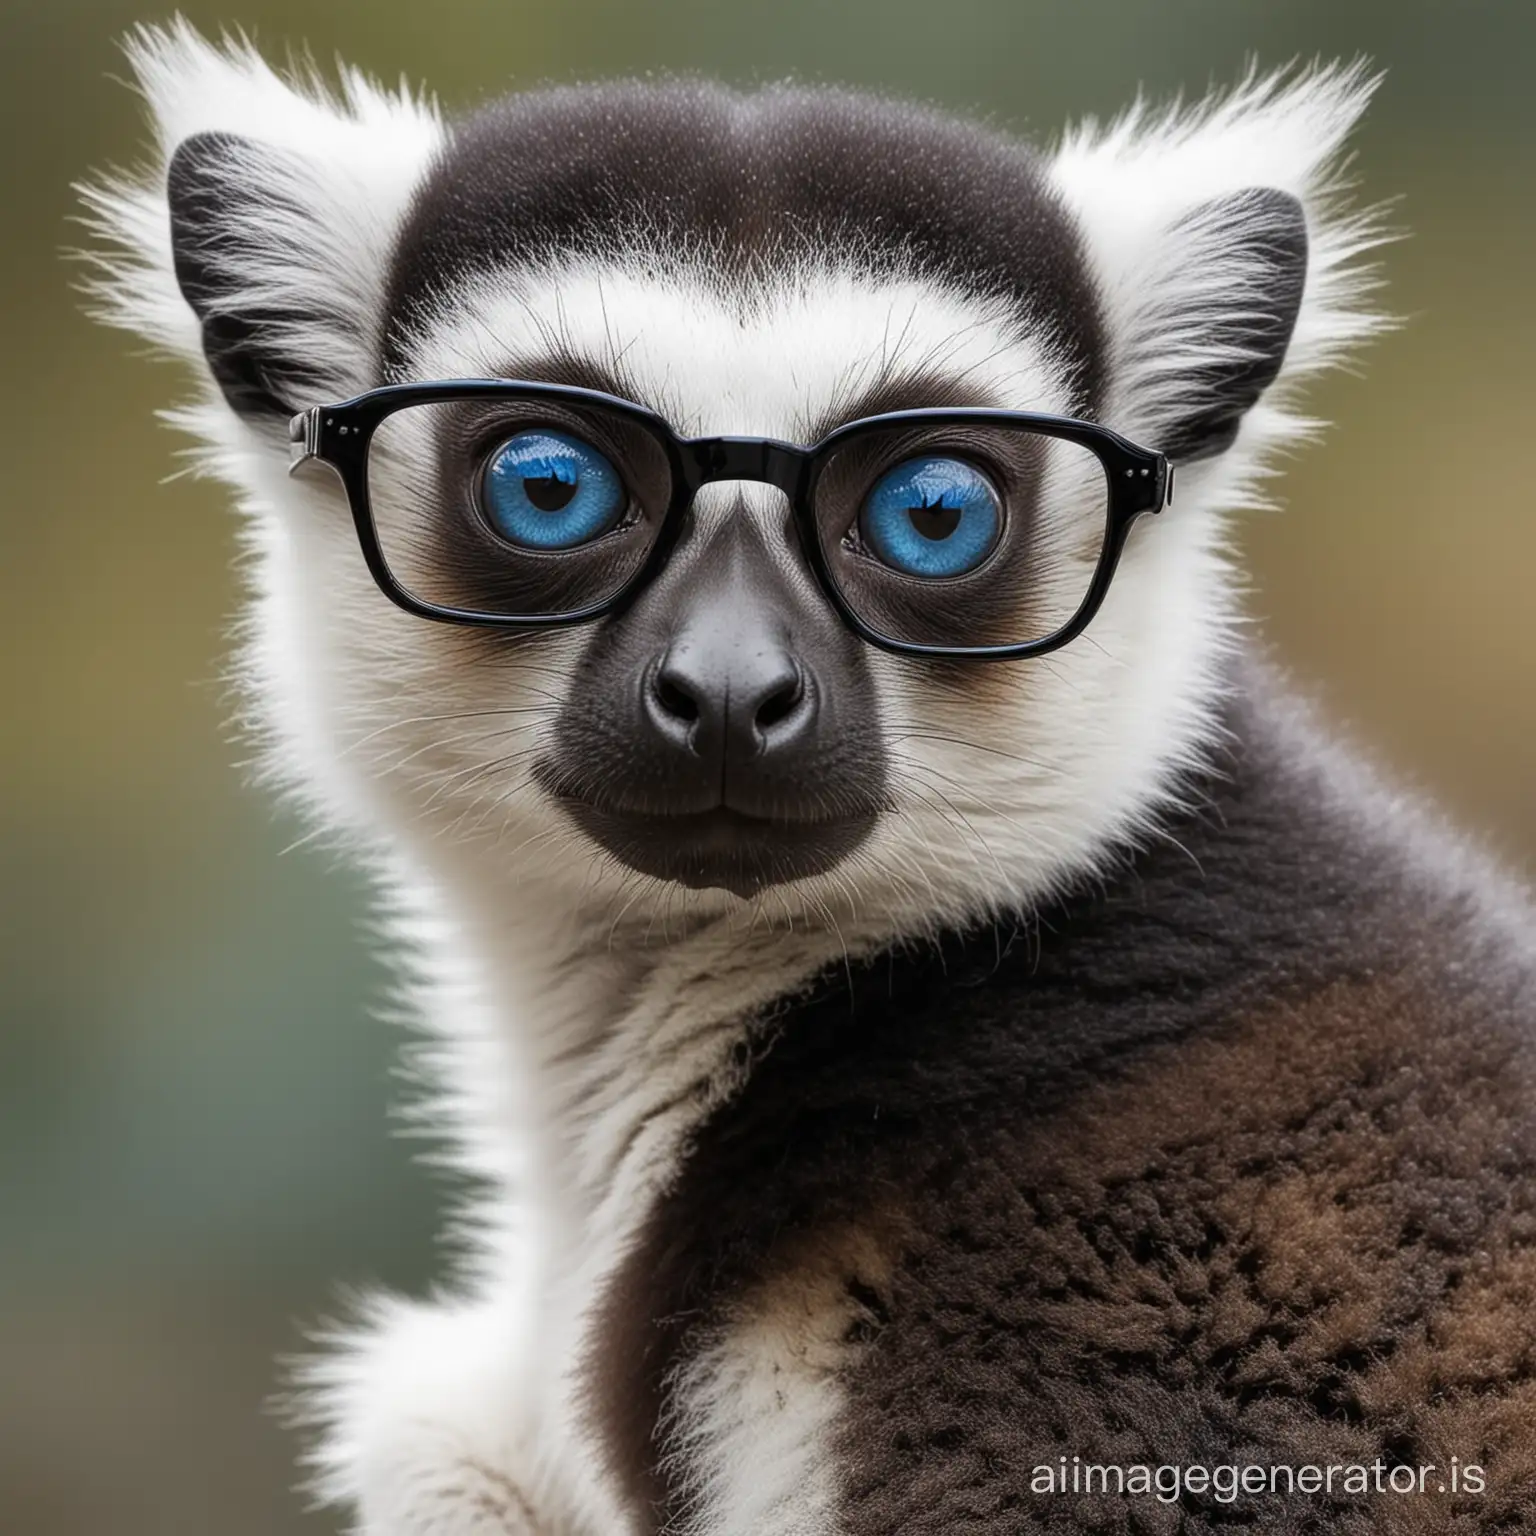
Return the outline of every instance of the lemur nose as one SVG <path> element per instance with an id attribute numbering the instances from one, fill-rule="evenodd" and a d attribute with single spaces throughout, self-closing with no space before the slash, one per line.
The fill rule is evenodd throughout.
<path id="1" fill-rule="evenodd" d="M 787 647 L 761 634 L 737 635 L 731 643 L 717 631 L 709 636 L 684 636 L 673 642 L 650 674 L 646 702 L 653 724 L 670 740 L 699 757 L 720 764 L 745 761 L 794 744 L 814 722 L 817 702 L 806 671 Z"/>

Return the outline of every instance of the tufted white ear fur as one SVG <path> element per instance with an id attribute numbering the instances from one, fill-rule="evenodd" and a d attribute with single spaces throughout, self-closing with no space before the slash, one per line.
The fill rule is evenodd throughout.
<path id="1" fill-rule="evenodd" d="M 1242 418 L 1236 448 L 1221 472 L 1241 500 L 1242 484 L 1266 451 L 1303 438 L 1314 424 L 1286 408 L 1297 384 L 1338 360 L 1385 325 L 1368 303 L 1376 282 L 1358 257 L 1385 238 L 1377 211 L 1352 212 L 1345 205 L 1342 148 L 1379 81 L 1360 63 L 1250 76 L 1229 94 L 1159 111 L 1141 100 L 1108 126 L 1088 119 L 1063 135 L 1051 171 L 1062 196 L 1079 221 L 1101 292 L 1112 349 L 1112 382 L 1105 420 L 1136 440 L 1158 447 L 1174 432 L 1201 372 L 1244 361 L 1210 321 L 1222 309 L 1239 317 L 1262 311 L 1265 286 L 1272 280 L 1262 243 L 1233 241 L 1230 223 L 1207 212 L 1249 190 L 1271 190 L 1298 199 L 1306 221 L 1306 273 L 1299 314 L 1275 384 Z M 1194 474 L 1215 478 L 1215 466 L 1202 466 Z"/>
<path id="2" fill-rule="evenodd" d="M 218 217 L 233 222 L 233 252 L 220 267 L 222 310 L 283 317 L 285 350 L 304 358 L 325 399 L 338 397 L 375 383 L 376 330 L 387 262 L 396 228 L 445 132 L 434 105 L 403 88 L 390 93 L 351 68 L 342 69 L 339 94 L 332 94 L 309 67 L 280 76 L 241 38 L 214 46 L 180 19 L 166 27 L 142 27 L 131 35 L 126 51 L 152 120 L 155 142 L 149 163 L 135 173 L 116 174 L 81 188 L 92 232 L 101 243 L 88 284 L 99 319 L 141 334 L 176 357 L 202 363 L 203 338 L 199 321 L 178 284 L 166 195 L 167 170 L 178 147 L 200 134 L 226 136 L 249 147 L 234 167 L 242 195 L 219 201 Z"/>

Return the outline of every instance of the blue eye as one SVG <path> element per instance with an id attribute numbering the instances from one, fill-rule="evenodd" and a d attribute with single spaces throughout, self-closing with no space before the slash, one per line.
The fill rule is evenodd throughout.
<path id="1" fill-rule="evenodd" d="M 482 476 L 482 504 L 494 529 L 510 542 L 536 550 L 564 550 L 589 542 L 617 524 L 628 506 L 624 484 L 611 462 L 594 447 L 573 436 L 546 429 L 523 431 L 499 447 L 486 464 Z"/>
<path id="2" fill-rule="evenodd" d="M 969 572 L 981 564 L 996 545 L 1003 519 L 997 490 L 979 469 L 960 459 L 937 456 L 912 458 L 892 468 L 875 483 L 860 512 L 859 527 L 863 541 L 882 562 L 901 573 L 928 578 L 955 577 Z"/>

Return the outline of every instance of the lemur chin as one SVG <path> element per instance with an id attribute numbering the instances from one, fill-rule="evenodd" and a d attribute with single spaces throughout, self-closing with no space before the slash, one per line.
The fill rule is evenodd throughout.
<path id="1" fill-rule="evenodd" d="M 1179 1531 L 1505 1531 L 1536 1510 L 1536 1094 L 1531 907 L 1504 879 L 1326 738 L 1242 639 L 1229 518 L 1256 503 L 1272 457 L 1307 434 L 1297 388 L 1380 328 L 1362 255 L 1380 236 L 1339 182 L 1340 151 L 1374 84 L 1358 67 L 1254 77 L 1193 107 L 1081 125 L 1043 153 L 930 111 L 842 91 L 622 83 L 512 95 L 461 119 L 347 72 L 336 95 L 178 26 L 137 33 L 129 49 L 158 134 L 153 164 L 83 191 L 100 240 L 99 310 L 195 367 L 199 393 L 177 417 L 245 513 L 251 603 L 237 673 L 272 774 L 375 872 L 411 1003 L 427 1034 L 424 1106 L 472 1191 L 457 1227 L 468 1249 L 430 1301 L 380 1297 L 306 1374 L 315 1484 L 373 1536 L 1171 1531 L 1169 1506 L 1133 1492 L 1062 1496 L 1039 1473 L 1072 1465 L 1478 1464 L 1479 1484 L 1397 1499 L 1343 1477 L 1299 1495 L 1276 1478 L 1181 1497 Z"/>

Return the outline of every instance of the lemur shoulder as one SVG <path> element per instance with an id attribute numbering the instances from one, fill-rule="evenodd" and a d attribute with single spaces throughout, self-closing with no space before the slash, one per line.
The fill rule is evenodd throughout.
<path id="1" fill-rule="evenodd" d="M 308 1373 L 316 1484 L 371 1536 L 1119 1531 L 1411 1532 L 1513 1530 L 1536 1512 L 1536 1096 L 1531 905 L 1515 885 L 1331 741 L 1244 639 L 1229 529 L 1280 451 L 1306 434 L 1297 388 L 1379 328 L 1365 263 L 1378 224 L 1349 206 L 1339 156 L 1372 86 L 1358 68 L 1254 78 L 1195 107 L 1083 125 L 1043 152 L 929 110 L 831 90 L 622 83 L 510 95 L 460 119 L 348 72 L 338 95 L 180 27 L 139 32 L 130 49 L 157 133 L 150 167 L 85 189 L 101 243 L 101 310 L 195 366 L 203 387 L 178 418 L 240 502 L 252 559 L 238 674 L 273 775 L 373 870 L 427 1047 L 425 1109 L 465 1178 L 461 1259 L 430 1301 L 381 1297 Z M 1041 1490 L 1042 1465 L 1478 1462 L 1485 1485 L 1409 1498 L 1373 1486 L 1150 1498 Z M 1111 582 L 1082 634 L 1016 659 L 968 658 L 964 648 L 1040 639 L 1101 570 L 1103 484 L 1063 471 L 1071 437 L 1177 478 L 1130 522 Z M 362 488 L 288 465 L 395 385 L 469 380 L 520 384 L 401 409 L 374 433 Z M 436 607 L 539 618 L 539 625 L 433 622 Z"/>

